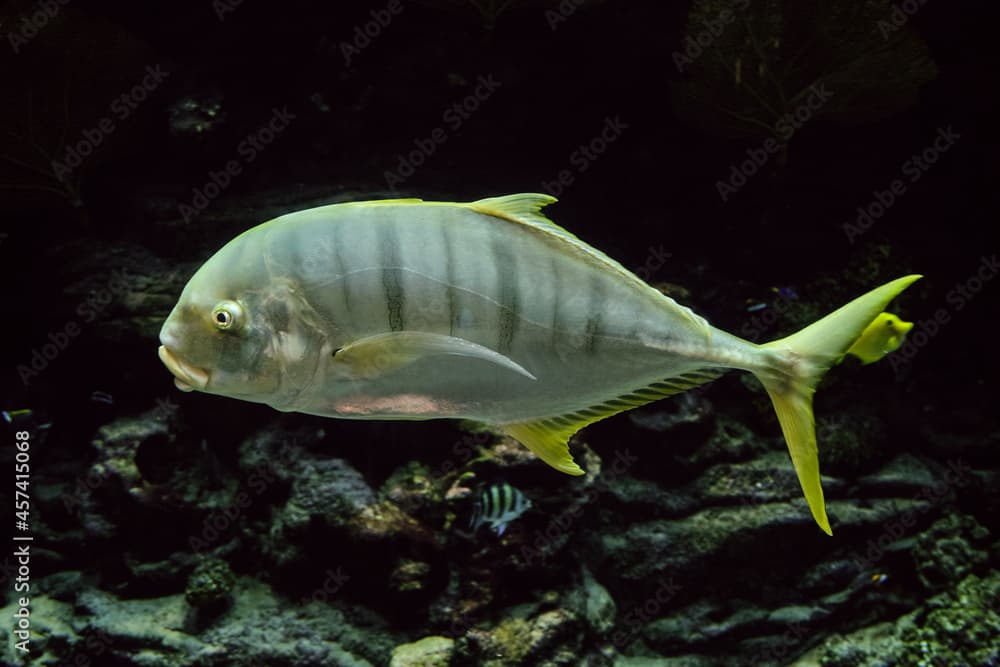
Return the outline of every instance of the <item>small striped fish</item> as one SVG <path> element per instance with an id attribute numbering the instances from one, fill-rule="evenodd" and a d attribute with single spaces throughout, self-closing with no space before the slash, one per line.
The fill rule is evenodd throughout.
<path id="1" fill-rule="evenodd" d="M 473 512 L 470 522 L 470 529 L 473 534 L 484 524 L 488 524 L 496 532 L 497 536 L 502 536 L 509 523 L 517 519 L 532 507 L 531 500 L 520 491 L 505 482 L 488 486 L 481 492 L 474 505 Z"/>
<path id="2" fill-rule="evenodd" d="M 829 534 L 818 467 L 811 398 L 816 385 L 890 300 L 920 276 L 903 277 L 873 290 L 795 335 L 760 346 L 716 328 L 542 215 L 540 209 L 556 200 L 544 194 L 520 194 L 465 203 L 435 202 L 407 199 L 336 204 L 290 213 L 245 232 L 220 249 L 191 278 L 161 330 L 159 354 L 179 387 L 268 404 L 279 410 L 353 419 L 465 418 L 494 425 L 522 443 L 553 467 L 570 474 L 584 474 L 568 452 L 569 436 L 590 423 L 710 381 L 732 367 L 755 373 L 771 395 L 799 479 L 815 520 Z"/>

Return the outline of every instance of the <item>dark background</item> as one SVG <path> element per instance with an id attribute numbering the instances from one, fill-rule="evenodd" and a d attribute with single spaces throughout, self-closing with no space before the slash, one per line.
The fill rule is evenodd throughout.
<path id="1" fill-rule="evenodd" d="M 289 210 L 299 198 L 393 196 L 383 176 L 438 125 L 444 110 L 470 93 L 479 75 L 492 75 L 502 86 L 397 189 L 398 195 L 470 199 L 517 191 L 536 191 L 570 165 L 570 153 L 599 133 L 607 117 L 619 117 L 629 128 L 566 190 L 550 213 L 557 221 L 631 268 L 641 266 L 652 248 L 662 247 L 673 256 L 651 279 L 680 283 L 694 292 L 690 300 L 718 325 L 738 330 L 744 314 L 722 300 L 761 297 L 751 288 L 735 295 L 717 291 L 741 282 L 800 286 L 820 275 L 837 276 L 873 243 L 886 244 L 904 270 L 925 273 L 917 317 L 933 312 L 956 282 L 974 273 L 981 256 L 995 251 L 996 50 L 992 46 L 992 24 L 977 12 L 978 3 L 928 2 L 909 21 L 926 42 L 939 74 L 921 89 L 915 104 L 881 119 L 855 124 L 817 116 L 793 136 L 784 167 L 772 161 L 724 204 L 715 187 L 761 138 L 731 140 L 677 121 L 668 85 L 683 80 L 671 57 L 681 49 L 688 3 L 610 2 L 584 6 L 551 29 L 543 6 L 514 6 L 488 28 L 469 3 L 409 3 L 346 67 L 339 47 L 384 4 L 244 3 L 218 19 L 211 3 L 115 3 L 78 1 L 66 6 L 15 55 L 4 53 L 6 142 L 23 143 L 26 116 L 50 156 L 59 156 L 58 137 L 68 142 L 109 114 L 109 102 L 140 80 L 147 65 L 160 65 L 171 73 L 75 172 L 80 206 L 70 207 L 59 195 L 20 189 L 0 190 L 5 207 L 3 253 L 10 361 L 21 364 L 50 328 L 63 323 L 77 301 L 59 303 L 70 276 L 52 264 L 60 248 L 81 237 L 93 242 L 136 241 L 158 255 L 200 260 L 236 232 L 265 219 L 255 209 L 263 192 Z M 993 361 L 988 346 L 989 293 L 921 354 L 919 365 L 950 373 L 948 384 L 966 383 Z M 178 208 L 235 154 L 238 142 L 267 121 L 273 107 L 287 107 L 297 119 L 191 224 L 180 219 Z M 951 126 L 962 137 L 858 242 L 849 244 L 842 225 L 900 174 L 901 163 L 930 144 L 939 128 Z M 222 121 L 201 132 L 172 132 L 171 107 L 187 97 L 217 102 Z M 92 339 L 52 364 L 51 376 L 31 384 L 50 397 L 65 388 L 64 373 Z M 6 186 L 60 185 L 4 162 Z M 214 224 L 213 214 L 250 195 L 258 196 L 230 226 Z M 33 392 L 7 374 L 4 393 L 31 402 Z M 31 3 L 8 3 L 7 17 L 30 13 Z M 127 362 L 156 368 L 150 355 Z M 16 156 L 22 147 L 13 144 L 4 154 Z M 167 382 L 162 372 L 144 382 Z"/>
<path id="2" fill-rule="evenodd" d="M 765 138 L 715 123 L 705 114 L 685 112 L 672 92 L 691 82 L 722 89 L 701 70 L 677 71 L 673 54 L 684 49 L 689 2 L 587 2 L 552 29 L 545 3 L 515 3 L 491 24 L 466 2 L 402 2 L 403 10 L 346 65 L 341 45 L 387 3 L 244 2 L 219 19 L 211 2 L 136 3 L 72 0 L 16 52 L 0 44 L 0 155 L 0 238 L 4 323 L 0 409 L 31 408 L 52 423 L 49 448 L 37 454 L 40 466 L 79 455 L 99 424 L 148 409 L 156 398 L 170 396 L 206 438 L 230 453 L 246 432 L 275 418 L 269 408 L 201 395 L 178 395 L 156 356 L 155 334 L 188 277 L 218 247 L 243 230 L 281 213 L 336 200 L 410 196 L 462 200 L 541 189 L 564 169 L 575 170 L 570 154 L 599 134 L 609 116 L 628 126 L 546 211 L 554 220 L 630 268 L 644 267 L 656 248 L 671 256 L 647 275 L 722 329 L 745 333 L 754 302 L 777 309 L 774 287 L 789 287 L 820 314 L 885 281 L 912 272 L 926 275 L 894 307 L 903 318 L 920 323 L 944 307 L 952 318 L 899 369 L 885 361 L 864 371 L 856 400 L 885 404 L 895 416 L 885 454 L 906 451 L 934 456 L 946 440 L 984 467 L 995 454 L 982 445 L 983 424 L 997 415 L 995 325 L 1000 281 L 990 282 L 959 311 L 947 294 L 997 252 L 997 25 L 980 11 L 985 3 L 927 0 L 904 28 L 923 43 L 937 71 L 910 96 L 899 96 L 859 113 L 824 111 L 804 124 L 783 150 L 724 203 L 716 185 Z M 432 446 L 446 426 L 309 421 L 371 444 L 364 449 L 336 452 L 376 478 Z M 157 64 L 171 74 L 75 169 L 69 185 L 55 180 L 45 167 L 107 115 L 114 100 Z M 902 172 L 903 163 L 932 144 L 940 129 L 951 127 L 961 138 L 864 234 L 851 243 L 843 228 Z M 390 189 L 384 174 L 443 122 L 442 113 L 474 91 L 479 76 L 491 76 L 502 84 L 402 185 Z M 267 122 L 274 108 L 287 108 L 296 119 L 191 221 L 179 209 L 238 153 L 239 142 Z M 69 321 L 81 322 L 80 335 L 25 384 L 19 369 Z M 128 293 L 116 295 L 93 322 L 83 322 L 78 308 L 124 266 L 130 277 Z M 905 59 L 855 69 L 885 83 L 908 78 Z M 5 31 L 38 5 L 12 1 L 1 10 Z M 722 380 L 725 410 L 744 399 L 737 379 Z M 760 340 L 787 334 L 802 324 L 783 314 Z M 594 427 L 597 433 L 631 433 L 625 416 Z M 787 13 L 807 24 L 813 3 Z M 92 399 L 95 390 L 112 395 L 113 405 Z M 996 514 L 977 517 L 996 531 Z M 828 409 L 820 392 L 816 415 Z"/>

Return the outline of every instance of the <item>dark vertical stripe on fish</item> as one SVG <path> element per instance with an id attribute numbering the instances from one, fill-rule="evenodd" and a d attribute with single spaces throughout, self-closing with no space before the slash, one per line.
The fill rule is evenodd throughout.
<path id="1" fill-rule="evenodd" d="M 350 289 L 348 283 L 350 273 L 348 269 L 342 249 L 341 236 L 342 225 L 332 224 L 330 227 L 336 261 L 341 274 L 340 284 L 345 311 L 345 319 L 350 320 L 351 306 Z"/>
<path id="2" fill-rule="evenodd" d="M 606 302 L 604 296 L 604 291 L 600 276 L 596 276 L 591 279 L 590 290 L 590 297 L 588 305 L 588 311 L 585 326 L 583 349 L 589 354 L 595 354 L 597 346 L 597 337 L 603 334 L 602 322 L 603 312 Z"/>
<path id="3" fill-rule="evenodd" d="M 499 299 L 498 330 L 497 350 L 501 353 L 509 352 L 513 339 L 516 334 L 519 321 L 519 304 L 517 268 L 515 255 L 509 246 L 501 241 L 494 239 L 491 245 L 491 249 L 497 272 Z"/>
<path id="4" fill-rule="evenodd" d="M 554 258 L 549 262 L 550 268 L 550 291 L 553 300 L 552 307 L 551 342 L 553 348 L 558 348 L 561 342 L 559 322 L 560 312 L 559 308 L 561 299 L 560 275 Z"/>
<path id="5" fill-rule="evenodd" d="M 382 277 L 382 284 L 386 301 L 388 325 L 391 331 L 402 331 L 405 327 L 403 311 L 404 305 L 404 295 L 400 273 L 399 244 L 399 238 L 394 225 L 390 219 L 383 219 L 376 222 L 381 253 Z"/>

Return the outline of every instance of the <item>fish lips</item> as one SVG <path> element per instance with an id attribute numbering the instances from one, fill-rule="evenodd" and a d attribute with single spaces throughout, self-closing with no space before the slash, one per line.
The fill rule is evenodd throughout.
<path id="1" fill-rule="evenodd" d="M 161 345 L 158 349 L 159 358 L 175 377 L 175 384 L 181 391 L 192 391 L 196 389 L 204 390 L 207 386 L 209 379 L 208 372 L 186 363 L 176 355 L 165 345 Z"/>

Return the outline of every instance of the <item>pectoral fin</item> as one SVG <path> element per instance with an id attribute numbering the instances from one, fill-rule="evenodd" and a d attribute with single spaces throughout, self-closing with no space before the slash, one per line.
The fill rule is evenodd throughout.
<path id="1" fill-rule="evenodd" d="M 360 339 L 334 352 L 334 365 L 348 379 L 358 380 L 375 378 L 425 357 L 435 355 L 454 355 L 480 359 L 504 367 L 535 381 L 536 377 L 511 359 L 493 350 L 464 339 L 440 334 L 412 331 L 400 331 L 379 334 Z"/>

